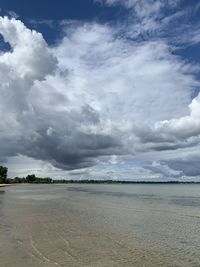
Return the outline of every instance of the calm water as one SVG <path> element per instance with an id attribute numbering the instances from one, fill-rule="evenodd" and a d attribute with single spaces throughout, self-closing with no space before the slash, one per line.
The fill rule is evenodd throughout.
<path id="1" fill-rule="evenodd" d="M 23 267 L 32 266 L 36 267 L 47 266 L 136 266 L 159 267 L 163 266 L 200 267 L 200 185 L 23 185 L 0 189 L 0 267 Z"/>

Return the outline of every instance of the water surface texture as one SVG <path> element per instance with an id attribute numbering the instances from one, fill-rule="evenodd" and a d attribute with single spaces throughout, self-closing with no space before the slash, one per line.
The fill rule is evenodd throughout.
<path id="1" fill-rule="evenodd" d="M 177 266 L 184 267 L 200 267 L 200 185 L 101 185 L 76 185 L 23 185 L 0 189 L 0 266 L 3 267 L 80 266 L 134 266 L 149 267 L 164 266 L 173 267 Z"/>

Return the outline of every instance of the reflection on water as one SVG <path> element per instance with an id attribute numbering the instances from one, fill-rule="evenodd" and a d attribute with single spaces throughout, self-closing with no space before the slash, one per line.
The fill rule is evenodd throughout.
<path id="1" fill-rule="evenodd" d="M 199 234 L 200 226 L 200 185 L 194 185 L 25 185 L 9 188 L 4 188 L 5 194 L 0 189 L 0 266 L 17 267 L 31 266 L 35 267 L 48 266 L 137 266 L 145 266 L 149 267 L 162 266 L 200 267 L 200 238 Z"/>
<path id="2" fill-rule="evenodd" d="M 33 194 L 29 194 L 31 195 L 24 195 L 17 197 L 20 199 L 29 200 L 27 199 L 32 200 L 39 200 L 37 201 L 46 200 L 58 199 L 62 197 L 58 195 L 47 194 L 41 195 Z"/>
<path id="3" fill-rule="evenodd" d="M 92 190 L 92 188 L 88 189 L 90 188 L 75 187 L 71 187 L 66 189 L 69 191 L 82 192 L 90 193 L 88 194 L 101 195 L 115 197 L 125 197 L 134 198 L 151 199 L 158 199 L 158 197 L 156 195 L 152 194 L 142 194 L 136 193 L 118 192 L 107 191 L 97 190 Z M 161 199 L 160 196 L 159 199 Z"/>

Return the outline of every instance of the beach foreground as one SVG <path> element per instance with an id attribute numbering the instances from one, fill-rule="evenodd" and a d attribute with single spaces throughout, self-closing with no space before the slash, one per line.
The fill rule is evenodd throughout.
<path id="1" fill-rule="evenodd" d="M 78 266 L 144 266 L 153 267 L 169 266 L 194 267 L 200 266 L 200 251 L 199 247 L 200 241 L 199 233 L 200 227 L 200 213 L 199 209 L 200 201 L 200 185 L 133 185 L 129 186 L 117 185 L 23 185 L 15 187 L 5 187 L 0 190 L 0 258 L 2 267 L 29 267 Z"/>

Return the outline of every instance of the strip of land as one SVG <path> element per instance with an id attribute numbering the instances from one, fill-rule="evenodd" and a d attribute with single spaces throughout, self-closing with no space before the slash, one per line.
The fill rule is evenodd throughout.
<path id="1" fill-rule="evenodd" d="M 0 189 L 2 187 L 9 186 L 11 184 L 0 184 Z"/>

